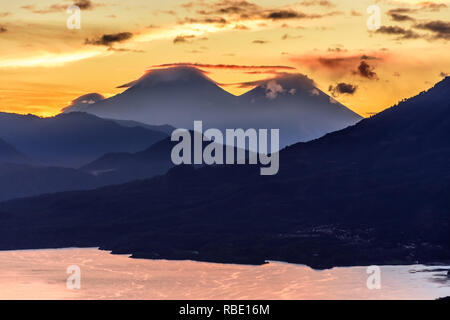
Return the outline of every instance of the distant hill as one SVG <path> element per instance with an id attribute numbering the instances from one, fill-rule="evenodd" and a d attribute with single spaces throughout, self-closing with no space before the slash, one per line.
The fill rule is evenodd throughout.
<path id="1" fill-rule="evenodd" d="M 62 193 L 8 202 L 0 204 L 0 249 L 84 246 L 99 246 L 117 253 L 132 253 L 134 257 L 176 259 L 258 264 L 270 260 L 307 264 L 316 268 L 353 265 L 430 263 L 450 261 L 450 161 L 450 78 L 446 78 L 431 89 L 355 125 L 308 143 L 300 143 L 280 151 L 280 173 L 275 176 L 260 176 L 258 166 L 221 166 L 196 169 L 182 166 L 172 169 L 165 175 L 146 180 L 84 192 Z"/>
<path id="2" fill-rule="evenodd" d="M 150 178 L 156 175 L 165 173 L 174 166 L 171 159 L 171 153 L 172 149 L 178 142 L 172 142 L 169 137 L 151 146 L 145 150 L 135 153 L 108 153 L 100 157 L 94 161 L 81 167 L 81 170 L 97 176 L 102 181 L 104 185 L 111 184 L 115 184 L 127 182 L 134 180 Z"/>
<path id="3" fill-rule="evenodd" d="M 255 83 L 256 88 L 244 95 L 237 97 L 225 91 L 198 69 L 191 67 L 176 67 L 164 69 L 152 70 L 139 79 L 123 86 L 129 89 L 118 95 L 82 106 L 83 111 L 107 118 L 136 121 L 153 124 L 169 124 L 178 128 L 192 129 L 194 120 L 202 120 L 205 128 L 217 128 L 223 130 L 227 128 L 251 128 L 280 129 L 281 145 L 284 146 L 301 141 L 309 141 L 330 132 L 344 128 L 361 120 L 362 118 L 318 89 L 312 80 L 303 75 L 282 75 L 270 80 Z M 77 106 L 72 108 L 65 108 L 64 112 L 81 109 Z"/>
<path id="4" fill-rule="evenodd" d="M 174 130 L 176 130 L 177 129 L 169 125 L 151 125 L 131 120 L 122 120 L 112 119 L 108 119 L 106 120 L 111 120 L 124 127 L 141 127 L 155 131 L 162 132 L 170 136 Z"/>
<path id="5" fill-rule="evenodd" d="M 96 93 L 91 93 L 79 97 L 73 100 L 70 105 L 63 108 L 62 111 L 63 113 L 74 112 L 85 112 L 87 108 L 88 109 L 90 105 L 102 100 L 106 98 L 100 94 Z"/>
<path id="6" fill-rule="evenodd" d="M 170 137 L 156 143 L 143 151 L 132 153 L 110 153 L 106 154 L 92 162 L 81 167 L 81 170 L 96 176 L 99 181 L 104 185 L 124 183 L 136 180 L 148 179 L 157 175 L 165 174 L 168 170 L 174 167 L 171 157 L 172 148 L 179 142 L 173 142 Z M 194 153 L 194 147 L 192 144 L 191 155 L 191 163 L 194 163 L 193 155 Z M 203 148 L 211 143 L 203 141 Z M 249 157 L 248 150 L 244 156 Z M 193 140 L 193 133 L 191 130 L 191 136 Z M 235 149 L 235 160 L 237 153 Z"/>
<path id="7" fill-rule="evenodd" d="M 22 115 L 7 113 L 0 113 L 0 136 L 16 147 L 38 163 L 46 165 L 51 165 L 77 167 L 95 159 L 108 152 L 134 152 L 142 150 L 154 143 L 166 138 L 167 134 L 160 131 L 156 131 L 140 126 L 121 125 L 112 120 L 106 120 L 87 113 L 74 112 L 67 114 L 62 114 L 54 117 L 42 118 L 31 115 Z"/>
<path id="8" fill-rule="evenodd" d="M 26 162 L 30 160 L 27 157 L 12 146 L 2 139 L 0 139 L 0 163 L 9 162 Z"/>
<path id="9" fill-rule="evenodd" d="M 26 164 L 4 163 L 0 165 L 0 201 L 16 198 L 27 197 L 41 194 L 74 190 L 86 190 L 101 186 L 101 182 L 94 176 L 78 170 L 69 168 L 49 167 L 36 166 Z"/>

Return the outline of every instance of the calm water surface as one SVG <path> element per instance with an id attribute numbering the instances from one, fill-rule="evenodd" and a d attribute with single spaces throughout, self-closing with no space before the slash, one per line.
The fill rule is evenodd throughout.
<path id="1" fill-rule="evenodd" d="M 316 271 L 305 266 L 274 262 L 261 266 L 229 265 L 188 261 L 144 260 L 131 259 L 122 255 L 112 255 L 107 252 L 94 249 L 63 249 L 52 250 L 0 251 L 0 299 L 240 299 L 433 299 L 450 295 L 450 281 L 443 270 L 450 267 L 433 267 L 420 265 L 402 266 L 381 266 L 381 290 L 369 290 L 366 285 L 367 278 L 366 267 L 334 268 L 330 270 Z M 66 285 L 67 267 L 75 264 L 81 268 L 81 290 L 69 290 Z"/>

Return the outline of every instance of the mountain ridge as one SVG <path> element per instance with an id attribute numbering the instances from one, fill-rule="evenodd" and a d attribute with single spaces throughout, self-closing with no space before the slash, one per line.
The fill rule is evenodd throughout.
<path id="1" fill-rule="evenodd" d="M 240 96 L 235 96 L 224 90 L 199 69 L 187 66 L 152 70 L 139 79 L 122 86 L 128 89 L 118 95 L 90 104 L 84 111 L 106 118 L 133 120 L 154 124 L 169 124 L 178 128 L 192 129 L 194 120 L 202 120 L 205 127 L 223 129 L 230 128 L 266 128 L 281 129 L 281 145 L 285 146 L 300 141 L 307 141 L 358 122 L 363 118 L 316 88 L 311 80 L 302 74 L 291 75 L 283 74 L 271 79 L 254 83 L 255 88 Z M 308 92 L 301 90 L 308 81 Z M 252 93 L 259 92 L 258 99 L 252 97 Z"/>
<path id="2" fill-rule="evenodd" d="M 37 247 L 94 246 L 117 253 L 128 253 L 137 258 L 166 259 L 187 259 L 228 263 L 262 264 L 266 259 L 306 264 L 315 268 L 356 265 L 429 263 L 450 261 L 450 224 L 448 191 L 450 187 L 450 121 L 450 84 L 447 80 L 427 91 L 356 125 L 308 143 L 299 143 L 280 151 L 280 172 L 277 176 L 261 177 L 256 166 L 219 166 L 196 169 L 184 166 L 171 169 L 166 175 L 86 192 L 70 192 L 0 203 L 0 249 Z M 35 241 L 15 237 L 18 233 L 27 235 Z M 43 234 L 41 230 L 53 230 Z"/>
<path id="3" fill-rule="evenodd" d="M 115 121 L 103 119 L 91 114 L 80 112 L 71 112 L 73 113 L 61 114 L 53 117 L 43 118 L 31 115 L 22 115 L 7 113 L 0 113 L 0 136 L 25 153 L 38 164 L 77 167 L 95 159 L 107 152 L 134 151 L 140 151 L 152 144 L 169 136 L 161 131 L 156 131 L 140 126 L 121 125 Z"/>

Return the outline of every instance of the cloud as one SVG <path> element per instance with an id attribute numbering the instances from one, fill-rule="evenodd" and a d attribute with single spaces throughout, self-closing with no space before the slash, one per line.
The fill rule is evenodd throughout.
<path id="1" fill-rule="evenodd" d="M 416 20 L 408 15 L 406 15 L 394 12 L 390 12 L 393 10 L 387 12 L 389 13 L 387 13 L 391 18 L 394 21 L 399 22 L 410 21 L 414 21 Z"/>
<path id="2" fill-rule="evenodd" d="M 189 42 L 187 41 L 195 38 L 195 36 L 193 35 L 178 35 L 180 36 L 176 36 L 173 40 L 173 43 L 176 44 L 184 43 Z"/>
<path id="3" fill-rule="evenodd" d="M 21 6 L 21 8 L 36 14 L 46 14 L 60 12 L 67 10 L 69 6 L 68 4 L 55 4 L 42 8 L 38 8 L 37 9 L 35 5 L 27 5 Z M 81 10 L 91 10 L 95 8 L 93 7 L 104 6 L 104 4 L 93 4 L 92 1 L 88 0 L 76 0 L 71 2 L 73 5 L 77 5 Z"/>
<path id="4" fill-rule="evenodd" d="M 396 35 L 400 36 L 396 39 L 399 40 L 416 39 L 421 38 L 421 35 L 417 33 L 412 30 L 403 28 L 398 26 L 381 26 L 375 33 L 379 33 L 391 35 Z"/>
<path id="5" fill-rule="evenodd" d="M 420 29 L 430 31 L 433 33 L 433 39 L 442 39 L 449 40 L 450 38 L 450 22 L 449 22 L 438 20 L 434 21 L 432 21 L 420 24 L 415 25 L 414 27 Z"/>
<path id="6" fill-rule="evenodd" d="M 337 97 L 342 94 L 344 94 L 353 95 L 357 90 L 358 86 L 347 83 L 344 83 L 342 82 L 335 85 L 336 86 L 330 85 L 328 90 L 332 95 L 333 97 Z"/>
<path id="7" fill-rule="evenodd" d="M 321 16 L 319 15 L 308 15 L 301 12 L 298 12 L 291 9 L 292 10 L 282 10 L 269 12 L 265 17 L 268 19 L 274 20 L 295 19 L 313 18 L 318 18 Z"/>
<path id="8" fill-rule="evenodd" d="M 73 4 L 77 6 L 82 10 L 90 10 L 94 8 L 94 4 L 89 0 L 75 0 Z"/>
<path id="9" fill-rule="evenodd" d="M 315 53 L 311 53 L 298 56 L 291 56 L 289 60 L 302 66 L 306 66 L 312 70 L 318 70 L 329 73 L 336 77 L 341 77 L 348 74 L 355 74 L 355 72 L 360 73 L 361 62 L 364 60 L 376 60 L 381 61 L 386 59 L 388 55 L 386 52 L 373 52 L 366 54 L 359 54 L 343 52 L 334 52 L 332 51 L 325 54 Z"/>
<path id="10" fill-rule="evenodd" d="M 275 20 L 297 19 L 317 19 L 329 16 L 339 15 L 343 14 L 342 12 L 338 11 L 334 11 L 329 13 L 321 14 L 308 14 L 290 9 L 288 10 L 284 10 L 272 11 L 268 12 L 265 16 L 266 19 Z"/>
<path id="11" fill-rule="evenodd" d="M 122 33 L 109 34 L 105 34 L 98 38 L 92 39 L 85 39 L 85 44 L 92 45 L 108 46 L 112 46 L 114 43 L 118 43 L 123 42 L 132 38 L 133 34 L 129 32 L 120 32 Z"/>
<path id="12" fill-rule="evenodd" d="M 225 19 L 221 17 L 211 17 L 193 18 L 189 18 L 187 17 L 183 19 L 185 20 L 179 21 L 179 24 L 187 24 L 185 23 L 194 24 L 220 24 L 224 25 L 228 23 L 229 22 Z"/>
<path id="13" fill-rule="evenodd" d="M 336 5 L 331 2 L 327 0 L 305 0 L 301 2 L 300 1 L 300 5 L 305 6 L 314 6 L 331 7 L 335 7 Z"/>
<path id="14" fill-rule="evenodd" d="M 326 50 L 329 52 L 335 52 L 339 53 L 343 52 L 347 52 L 348 50 L 338 46 L 334 47 L 330 47 Z"/>
<path id="15" fill-rule="evenodd" d="M 10 12 L 1 12 L 0 14 L 0 18 L 8 17 L 9 16 L 13 14 Z"/>
<path id="16" fill-rule="evenodd" d="M 387 15 L 391 17 L 392 20 L 398 22 L 413 21 L 417 20 L 411 16 L 411 14 L 419 13 L 422 11 L 427 11 L 436 12 L 441 10 L 447 8 L 447 5 L 443 3 L 436 3 L 428 1 L 424 1 L 416 4 L 415 7 L 400 7 L 392 9 L 387 12 Z"/>
<path id="17" fill-rule="evenodd" d="M 267 79 L 252 81 L 229 84 L 228 85 L 238 86 L 241 88 L 253 88 L 259 86 L 261 86 L 265 88 L 274 86 L 268 84 L 273 81 L 277 84 L 283 87 L 284 90 L 288 90 L 287 92 L 292 95 L 298 90 L 294 91 L 290 90 L 298 88 L 306 90 L 312 92 L 315 88 L 316 85 L 312 79 L 303 74 L 299 73 L 283 73 L 279 72 L 275 77 L 271 77 Z"/>
<path id="18" fill-rule="evenodd" d="M 450 74 L 445 72 L 441 72 L 440 75 L 442 77 L 446 77 L 450 76 Z"/>
<path id="19" fill-rule="evenodd" d="M 8 29 L 6 27 L 2 26 L 0 26 L 0 33 L 4 33 L 8 31 Z"/>
<path id="20" fill-rule="evenodd" d="M 110 47 L 109 46 L 108 51 L 119 52 L 129 52 L 140 53 L 144 53 L 147 51 L 143 50 L 139 50 L 126 48 L 118 48 Z"/>
<path id="21" fill-rule="evenodd" d="M 262 40 L 256 40 L 252 41 L 252 43 L 257 44 L 264 44 L 268 43 L 268 41 Z"/>
<path id="22" fill-rule="evenodd" d="M 38 67 L 52 67 L 64 65 L 73 62 L 87 59 L 104 55 L 106 55 L 105 50 L 100 50 L 96 50 L 82 51 L 75 52 L 59 53 L 52 53 L 48 52 L 28 57 L 20 58 L 0 59 L 0 68 L 15 68 Z"/>
<path id="23" fill-rule="evenodd" d="M 265 87 L 266 91 L 266 97 L 271 100 L 275 99 L 279 96 L 278 95 L 285 92 L 285 90 L 281 85 L 276 82 L 276 80 L 272 80 L 268 82 Z"/>
<path id="24" fill-rule="evenodd" d="M 425 1 L 418 4 L 420 5 L 422 9 L 426 9 L 429 11 L 440 11 L 441 9 L 445 9 L 449 7 L 446 4 L 442 3 L 437 3 L 429 1 Z"/>
<path id="25" fill-rule="evenodd" d="M 182 66 L 189 67 L 201 68 L 210 69 L 217 69 L 236 70 L 251 71 L 251 70 L 255 71 L 259 70 L 260 71 L 272 71 L 277 70 L 282 71 L 295 70 L 296 68 L 288 66 L 274 65 L 244 65 L 222 64 L 214 64 L 192 63 L 170 63 L 166 64 L 154 65 L 150 68 L 162 68 Z"/>
<path id="26" fill-rule="evenodd" d="M 35 5 L 27 5 L 21 6 L 21 8 L 36 14 L 45 14 L 59 12 L 64 11 L 67 9 L 68 5 L 66 5 L 54 4 L 42 9 L 38 9 Z"/>
<path id="27" fill-rule="evenodd" d="M 227 19 L 234 22 L 239 22 L 253 20 L 267 20 L 278 21 L 296 19 L 316 19 L 341 14 L 343 13 L 336 11 L 320 14 L 310 14 L 290 8 L 265 8 L 261 6 L 245 0 L 222 0 L 211 3 L 204 1 L 191 2 L 184 5 L 190 9 L 191 9 L 195 6 L 202 7 L 195 12 L 200 15 L 209 16 L 214 16 L 218 15 L 223 16 L 227 16 Z M 315 5 L 327 7 L 333 7 L 334 5 L 330 2 L 326 0 L 313 0 L 309 1 L 303 1 L 303 5 L 306 6 Z"/>
<path id="28" fill-rule="evenodd" d="M 360 75 L 362 77 L 369 79 L 378 79 L 378 77 L 376 73 L 374 71 L 374 67 L 370 66 L 364 59 L 363 61 L 361 61 L 356 71 L 354 71 L 354 74 Z"/>
<path id="29" fill-rule="evenodd" d="M 296 36 L 292 36 L 287 33 L 283 35 L 281 39 L 283 40 L 294 39 L 298 39 L 303 37 L 300 35 Z"/>

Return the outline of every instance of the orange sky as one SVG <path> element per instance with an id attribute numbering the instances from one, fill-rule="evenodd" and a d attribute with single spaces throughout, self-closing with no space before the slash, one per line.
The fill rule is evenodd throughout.
<path id="1" fill-rule="evenodd" d="M 229 85 L 271 77 L 274 72 L 296 72 L 306 74 L 315 81 L 320 89 L 327 92 L 330 85 L 345 83 L 358 87 L 353 94 L 341 93 L 335 98 L 363 116 L 380 111 L 403 99 L 428 88 L 450 71 L 450 19 L 450 3 L 445 1 L 341 0 L 303 0 L 291 1 L 269 0 L 252 1 L 248 0 L 168 0 L 164 1 L 132 0 L 76 0 L 17 0 L 0 3 L 0 111 L 53 115 L 80 95 L 95 92 L 108 96 L 121 92 L 118 86 L 136 79 L 152 66 L 180 62 L 203 64 L 210 77 L 234 94 L 241 94 L 249 89 Z M 75 2 L 81 5 L 81 30 L 69 30 L 65 23 L 69 16 L 65 8 Z M 382 28 L 376 32 L 369 30 L 366 24 L 368 18 L 367 7 L 375 3 L 380 7 Z M 217 64 L 247 66 L 246 68 L 212 67 Z M 271 66 L 266 68 L 249 68 L 249 66 Z"/>

